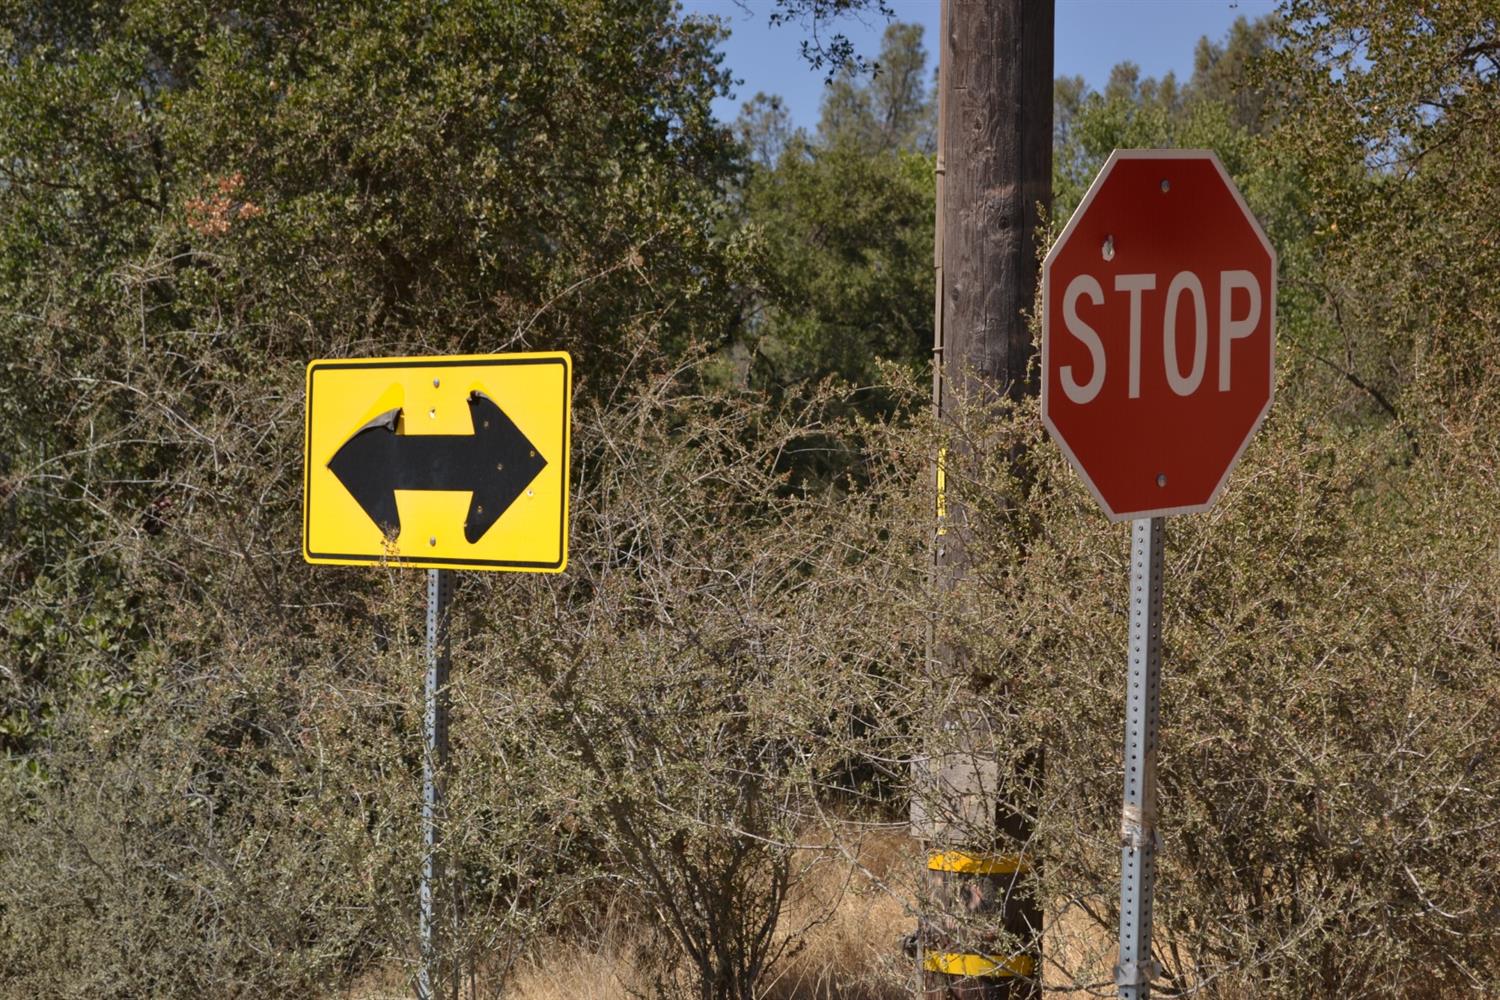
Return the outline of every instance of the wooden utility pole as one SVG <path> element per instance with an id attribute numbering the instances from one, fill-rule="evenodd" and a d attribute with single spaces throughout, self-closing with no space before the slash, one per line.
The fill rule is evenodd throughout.
<path id="1" fill-rule="evenodd" d="M 959 423 L 986 403 L 1036 392 L 1032 340 L 1027 322 L 1039 277 L 1037 252 L 1038 206 L 1051 206 L 1054 0 L 944 0 L 941 27 L 935 264 L 937 281 L 934 350 L 934 405 L 952 431 L 947 453 L 938 457 L 939 509 L 936 568 L 939 591 L 952 592 L 968 572 L 969 519 L 958 490 L 945 489 L 944 480 L 968 466 L 972 440 Z M 1040 999 L 1042 907 L 1028 889 L 1030 819 L 1002 802 L 998 772 L 983 718 L 962 707 L 945 723 L 961 734 L 961 746 L 918 762 L 912 828 L 927 846 L 927 894 L 916 939 L 927 1000 Z M 936 668 L 949 677 L 968 677 L 979 669 L 959 643 L 936 642 L 930 652 Z M 1036 764 L 1022 783 L 1040 780 Z"/>

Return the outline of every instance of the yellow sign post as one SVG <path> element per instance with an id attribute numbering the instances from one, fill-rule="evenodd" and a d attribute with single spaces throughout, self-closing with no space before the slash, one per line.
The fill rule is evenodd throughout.
<path id="1" fill-rule="evenodd" d="M 307 365 L 306 388 L 303 553 L 309 563 L 351 565 L 387 562 L 415 568 L 561 572 L 567 559 L 570 450 L 571 362 L 567 353 L 316 360 Z"/>

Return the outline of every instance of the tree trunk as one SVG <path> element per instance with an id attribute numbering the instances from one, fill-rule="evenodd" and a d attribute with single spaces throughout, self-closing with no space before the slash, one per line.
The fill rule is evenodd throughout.
<path id="1" fill-rule="evenodd" d="M 944 482 L 948 472 L 969 465 L 973 440 L 958 423 L 987 404 L 1036 392 L 1032 339 L 1027 321 L 1038 282 L 1037 235 L 1040 206 L 1051 206 L 1053 0 L 945 0 L 941 28 L 937 199 L 934 403 L 940 419 L 951 424 L 951 443 L 938 462 L 940 527 L 935 552 L 939 589 L 951 592 L 968 573 L 968 511 Z M 958 752 L 921 762 L 914 777 L 921 788 L 913 803 L 913 829 L 928 846 L 928 889 L 917 942 L 926 998 L 1040 998 L 1041 907 L 1027 890 L 1025 847 L 1031 833 L 1029 820 L 1000 806 L 995 761 L 978 739 Z M 968 678 L 979 668 L 956 643 L 935 643 L 931 652 L 936 670 Z M 986 727 L 961 712 L 952 720 L 960 732 L 981 733 Z M 1026 943 L 1018 954 L 1003 944 L 1000 928 Z M 1041 769 L 1035 760 L 1022 780 L 1036 780 Z"/>

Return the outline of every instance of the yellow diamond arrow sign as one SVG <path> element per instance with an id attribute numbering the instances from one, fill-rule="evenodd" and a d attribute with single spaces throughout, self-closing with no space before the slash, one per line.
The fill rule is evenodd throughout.
<path id="1" fill-rule="evenodd" d="M 387 561 L 409 567 L 561 572 L 567 558 L 571 381 L 570 356 L 560 352 L 477 356 L 317 360 L 307 365 L 304 490 L 303 555 L 310 563 L 354 565 Z"/>

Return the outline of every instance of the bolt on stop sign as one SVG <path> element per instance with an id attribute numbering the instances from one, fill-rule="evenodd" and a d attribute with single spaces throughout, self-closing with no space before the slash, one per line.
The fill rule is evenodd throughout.
<path id="1" fill-rule="evenodd" d="M 1202 511 L 1212 505 L 1237 459 L 1269 409 L 1273 391 L 1276 259 L 1274 250 L 1214 153 L 1203 150 L 1116 150 L 1106 162 L 1045 261 L 1043 273 L 1042 408 L 1044 423 L 1112 521 Z"/>

